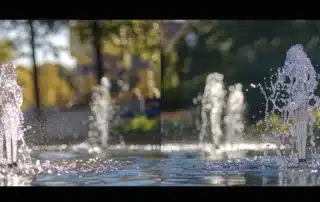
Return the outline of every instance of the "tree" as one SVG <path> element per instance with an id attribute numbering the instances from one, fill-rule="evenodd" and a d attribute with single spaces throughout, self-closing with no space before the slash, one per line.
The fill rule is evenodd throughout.
<path id="1" fill-rule="evenodd" d="M 161 36 L 161 56 L 162 76 L 163 74 L 162 81 L 162 86 L 164 89 L 169 88 L 174 88 L 178 87 L 179 83 L 179 79 L 180 77 L 179 72 L 175 70 L 176 66 L 175 64 L 178 56 L 176 50 L 176 46 L 180 41 L 181 38 L 185 36 L 186 32 L 189 32 L 188 28 L 198 21 L 194 20 L 188 20 L 183 23 L 178 23 L 172 20 L 163 20 L 161 24 L 160 30 Z M 170 25 L 173 25 L 178 30 L 170 31 Z"/>
<path id="2" fill-rule="evenodd" d="M 39 108 L 40 106 L 40 99 L 38 81 L 37 63 L 35 53 L 36 49 L 40 47 L 47 51 L 52 52 L 56 55 L 57 51 L 61 51 L 64 47 L 57 47 L 48 40 L 46 40 L 49 35 L 56 33 L 66 26 L 68 21 L 60 20 L 7 20 L 0 23 L 0 30 L 7 32 L 12 32 L 19 33 L 14 35 L 17 36 L 11 39 L 14 43 L 17 53 L 15 57 L 16 58 L 23 56 L 28 56 L 32 59 L 34 70 L 33 77 L 35 92 L 36 107 Z M 24 52 L 22 48 L 19 48 L 24 46 L 26 42 L 31 47 L 31 53 Z M 29 30 L 29 33 L 25 35 L 21 34 L 25 29 Z M 33 28 L 37 26 L 37 29 Z"/>
<path id="3" fill-rule="evenodd" d="M 65 80 L 62 79 L 59 73 L 59 69 L 56 65 L 47 63 L 47 64 L 42 65 L 39 72 L 39 83 L 41 87 L 40 90 L 40 102 L 41 106 L 49 107 L 53 107 L 55 106 L 59 107 L 63 107 L 67 106 L 70 101 L 71 101 L 73 97 L 73 93 L 72 89 Z"/>
<path id="4" fill-rule="evenodd" d="M 27 68 L 22 66 L 18 66 L 16 70 L 17 72 L 17 81 L 19 85 L 23 90 L 23 103 L 21 109 L 23 111 L 30 109 L 30 107 L 34 105 L 34 89 L 32 76 L 32 72 L 31 70 Z"/>
<path id="5" fill-rule="evenodd" d="M 160 72 L 160 40 L 159 21 L 143 20 L 110 20 L 106 21 L 100 21 L 101 26 L 102 46 L 102 52 L 103 54 L 107 53 L 112 55 L 119 56 L 124 67 L 129 69 L 132 65 L 130 60 L 126 60 L 127 56 L 131 56 L 136 55 L 143 60 L 149 60 L 153 63 L 152 68 L 158 73 L 156 80 L 158 87 L 160 87 L 161 76 Z M 94 62 L 90 58 L 92 58 L 92 51 L 90 48 L 92 41 L 92 32 L 89 21 L 73 21 L 71 25 L 71 41 L 73 49 L 72 53 L 82 64 L 86 64 Z"/>
<path id="6" fill-rule="evenodd" d="M 0 40 L 0 62 L 2 63 L 7 62 L 13 59 L 14 52 L 13 48 L 13 44 L 11 40 Z"/>
<path id="7" fill-rule="evenodd" d="M 290 20 L 273 21 L 269 20 L 258 21 L 254 20 L 203 20 L 188 27 L 186 31 L 175 46 L 176 53 L 178 57 L 172 69 L 179 77 L 182 90 L 182 94 L 186 97 L 185 103 L 191 104 L 192 98 L 199 92 L 203 91 L 205 79 L 206 75 L 211 72 L 219 72 L 225 75 L 226 86 L 238 82 L 243 83 L 244 89 L 249 89 L 244 91 L 248 104 L 248 119 L 252 121 L 260 119 L 263 115 L 264 108 L 263 104 L 264 100 L 259 91 L 250 88 L 251 83 L 263 83 L 270 78 L 270 68 L 275 69 L 282 66 L 286 55 L 286 51 L 293 45 L 298 43 L 303 44 L 308 55 L 312 60 L 313 64 L 319 64 L 319 51 L 320 41 L 319 36 L 320 26 L 320 21 Z M 195 32 L 197 36 L 197 46 L 193 48 L 187 45 L 184 38 L 189 32 Z"/>
<path id="8" fill-rule="evenodd" d="M 94 20 L 92 23 L 91 27 L 93 36 L 93 44 L 95 56 L 95 63 L 97 75 L 97 78 L 98 84 L 101 84 L 101 80 L 103 77 L 104 76 L 103 69 L 102 52 L 101 48 L 102 34 L 101 36 L 102 29 L 100 24 L 98 20 Z"/>

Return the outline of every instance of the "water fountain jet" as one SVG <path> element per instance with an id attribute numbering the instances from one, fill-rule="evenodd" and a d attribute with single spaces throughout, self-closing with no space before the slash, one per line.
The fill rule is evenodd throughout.
<path id="1" fill-rule="evenodd" d="M 17 83 L 16 66 L 11 62 L 1 65 L 0 70 L 0 114 L 1 112 L 0 121 L 0 157 L 4 158 L 9 167 L 18 167 L 18 162 L 24 164 L 31 163 L 30 150 L 25 143 L 23 135 L 25 130 L 22 128 L 23 120 L 23 115 L 20 109 L 23 101 L 23 93 L 21 87 Z M 20 145 L 17 143 L 20 142 Z"/>
<path id="2" fill-rule="evenodd" d="M 318 85 L 317 78 L 317 74 L 310 60 L 304 51 L 302 45 L 298 44 L 293 46 L 288 50 L 285 61 L 284 66 L 278 70 L 277 78 L 275 82 L 270 82 L 271 86 L 263 88 L 261 84 L 259 86 L 266 99 L 266 116 L 269 116 L 268 107 L 269 103 L 271 103 L 273 107 L 271 111 L 273 114 L 277 112 L 281 114 L 282 121 L 288 125 L 289 131 L 293 145 L 297 147 L 298 159 L 299 163 L 304 163 L 307 159 L 307 128 L 309 123 L 309 128 L 310 136 L 313 137 L 313 130 L 315 119 L 313 114 L 313 110 L 319 107 L 319 97 L 313 94 Z M 311 138 L 311 145 L 314 145 L 314 138 Z M 313 104 L 309 104 L 312 100 Z"/>
<path id="3" fill-rule="evenodd" d="M 92 146 L 102 146 L 103 148 L 107 148 L 108 144 L 109 130 L 109 126 L 111 119 L 113 115 L 113 111 L 110 93 L 109 93 L 111 85 L 109 80 L 106 76 L 101 79 L 101 85 L 96 86 L 93 92 L 92 96 L 92 100 L 90 104 L 91 116 L 91 122 L 89 128 L 89 134 L 88 143 Z"/>
<path id="4" fill-rule="evenodd" d="M 228 143 L 235 143 L 243 141 L 242 138 L 243 131 L 244 127 L 243 121 L 244 103 L 244 96 L 242 92 L 242 86 L 241 84 L 237 84 L 229 87 L 229 95 L 227 103 L 227 111 L 226 115 L 224 119 L 224 122 L 226 126 L 226 132 L 225 136 L 226 140 L 224 140 Z"/>
<path id="5" fill-rule="evenodd" d="M 243 133 L 243 127 L 244 97 L 242 91 L 242 85 L 238 84 L 229 87 L 229 95 L 226 103 L 225 100 L 226 93 L 223 82 L 223 75 L 218 73 L 214 73 L 207 76 L 206 84 L 202 100 L 201 114 L 202 122 L 199 138 L 200 145 L 203 145 L 204 139 L 206 136 L 211 135 L 212 146 L 213 153 L 217 154 L 222 153 L 223 156 L 227 157 L 235 156 L 230 153 L 236 148 L 235 146 L 243 141 L 242 137 Z M 225 110 L 227 115 L 222 120 Z M 224 132 L 222 128 L 223 122 L 225 127 Z M 241 155 L 242 155 L 242 152 L 236 151 Z"/>
<path id="6" fill-rule="evenodd" d="M 202 105 L 201 115 L 202 123 L 201 129 L 199 137 L 200 144 L 202 144 L 204 140 L 205 136 L 211 134 L 212 139 L 215 149 L 219 146 L 223 133 L 221 127 L 221 122 L 222 122 L 221 118 L 223 111 L 224 105 L 225 105 L 224 101 L 225 95 L 225 91 L 223 81 L 223 75 L 218 73 L 208 74 L 206 81 L 206 84 L 203 96 L 201 105 Z M 207 130 L 210 129 L 210 132 Z"/>

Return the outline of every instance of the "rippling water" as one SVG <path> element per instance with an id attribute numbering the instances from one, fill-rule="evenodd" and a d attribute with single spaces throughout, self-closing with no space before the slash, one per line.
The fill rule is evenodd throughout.
<path id="1" fill-rule="evenodd" d="M 52 169 L 44 174 L 27 178 L 14 177 L 0 180 L 0 185 L 9 186 L 117 186 L 231 186 L 235 185 L 262 186 L 278 185 L 282 186 L 313 185 L 320 185 L 320 177 L 317 165 L 309 166 L 311 165 L 297 166 L 293 164 L 286 167 L 280 166 L 284 158 L 255 156 L 225 161 L 222 160 L 216 161 L 205 159 L 200 153 L 194 152 L 169 152 L 161 155 L 158 153 L 126 153 L 120 152 L 96 157 L 64 151 L 55 152 L 53 151 L 43 151 L 33 155 L 42 161 L 47 160 L 51 161 Z"/>

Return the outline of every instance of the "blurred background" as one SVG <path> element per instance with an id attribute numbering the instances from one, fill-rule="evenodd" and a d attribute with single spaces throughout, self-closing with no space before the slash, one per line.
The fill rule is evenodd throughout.
<path id="1" fill-rule="evenodd" d="M 126 120 L 120 130 L 124 133 L 135 132 L 144 135 L 144 133 L 159 134 L 160 96 L 161 75 L 160 66 L 160 21 L 148 20 L 101 20 L 97 21 L 75 20 L 2 20 L 0 24 L 0 62 L 14 61 L 17 67 L 18 83 L 23 88 L 24 100 L 22 107 L 25 117 L 26 124 L 32 126 L 31 130 L 26 131 L 26 139 L 36 144 L 52 144 L 86 139 L 88 132 L 89 106 L 93 89 L 104 75 L 109 78 L 111 85 L 110 91 L 114 105 L 119 107 L 119 116 Z"/>
<path id="2" fill-rule="evenodd" d="M 209 73 L 218 72 L 224 75 L 225 86 L 229 86 L 238 83 L 242 83 L 246 104 L 245 114 L 246 122 L 246 131 L 251 132 L 256 129 L 263 130 L 263 125 L 256 126 L 257 123 L 264 118 L 265 108 L 264 103 L 265 99 L 259 89 L 254 89 L 250 87 L 251 83 L 256 84 L 260 83 L 264 85 L 265 81 L 269 84 L 271 75 L 275 73 L 278 68 L 283 66 L 285 59 L 287 50 L 293 45 L 298 44 L 302 44 L 317 72 L 319 72 L 320 46 L 320 21 L 316 20 L 196 20 L 186 20 L 179 23 L 174 23 L 170 29 L 177 30 L 176 38 L 171 44 L 164 46 L 165 49 L 163 58 L 161 62 L 163 66 L 161 92 L 162 98 L 161 107 L 164 113 L 164 119 L 169 120 L 165 128 L 177 128 L 173 133 L 178 133 L 184 128 L 190 131 L 188 126 L 199 123 L 200 114 L 196 115 L 199 110 L 194 103 L 194 98 L 203 93 L 206 79 L 206 77 Z M 269 124 L 278 128 L 284 127 L 280 122 L 280 117 L 275 114 L 270 117 Z M 316 112 L 317 122 L 319 126 L 319 113 Z"/>
<path id="3" fill-rule="evenodd" d="M 226 86 L 238 83 L 242 83 L 246 101 L 245 117 L 247 131 L 256 130 L 256 125 L 264 116 L 264 99 L 259 89 L 250 88 L 250 84 L 263 83 L 268 80 L 275 70 L 283 65 L 287 50 L 293 45 L 299 43 L 303 45 L 318 72 L 320 40 L 320 21 L 314 20 L 158 20 L 101 20 L 97 21 L 75 20 L 2 20 L 0 24 L 0 62 L 14 61 L 17 67 L 18 81 L 24 91 L 24 100 L 22 108 L 27 124 L 32 126 L 31 130 L 26 131 L 35 143 L 42 142 L 68 141 L 76 139 L 83 139 L 88 135 L 89 106 L 93 89 L 104 75 L 110 79 L 112 101 L 119 109 L 119 115 L 124 121 L 120 129 L 121 133 L 133 133 L 132 140 L 139 137 L 160 136 L 160 113 L 164 122 L 163 129 L 181 134 L 200 123 L 199 106 L 194 104 L 194 98 L 202 94 L 208 73 L 218 72 L 223 74 Z M 281 127 L 280 118 L 275 114 L 269 119 L 275 127 Z M 320 114 L 316 112 L 317 122 L 320 123 Z M 257 129 L 262 130 L 264 126 L 260 125 Z"/>

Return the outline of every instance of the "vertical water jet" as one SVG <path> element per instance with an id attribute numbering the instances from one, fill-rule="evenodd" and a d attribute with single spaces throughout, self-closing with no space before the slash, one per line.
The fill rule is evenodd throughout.
<path id="1" fill-rule="evenodd" d="M 312 137 L 314 118 L 313 110 L 319 107 L 319 98 L 314 93 L 318 85 L 317 78 L 317 74 L 310 60 L 304 51 L 302 45 L 299 44 L 291 46 L 287 53 L 284 65 L 278 72 L 275 82 L 270 81 L 270 86 L 264 88 L 260 85 L 261 90 L 265 96 L 267 104 L 271 103 L 272 105 L 271 113 L 277 113 L 281 114 L 282 121 L 288 125 L 290 135 L 293 143 L 297 150 L 298 158 L 298 162 L 301 163 L 306 162 L 307 158 L 307 143 L 308 123 L 310 126 L 309 132 Z"/>

